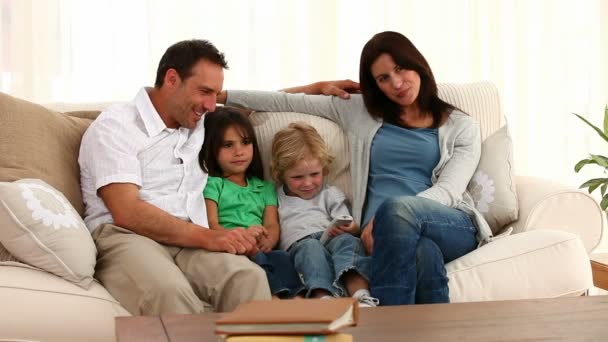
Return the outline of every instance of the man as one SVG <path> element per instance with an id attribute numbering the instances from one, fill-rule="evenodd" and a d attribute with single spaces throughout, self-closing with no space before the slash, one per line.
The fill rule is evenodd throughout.
<path id="1" fill-rule="evenodd" d="M 243 255 L 257 252 L 256 239 L 262 232 L 257 229 L 221 231 L 209 230 L 202 192 L 207 180 L 198 163 L 198 155 L 204 139 L 204 115 L 216 108 L 216 99 L 223 86 L 223 70 L 228 68 L 224 56 L 209 41 L 190 40 L 176 43 L 165 52 L 159 64 L 154 88 L 142 88 L 132 102 L 112 107 L 100 114 L 83 136 L 79 158 L 82 191 L 86 209 L 85 223 L 91 231 L 99 253 L 95 275 L 116 299 L 132 314 L 156 315 L 170 313 L 197 313 L 210 310 L 230 311 L 243 301 L 271 299 L 265 272 Z"/>

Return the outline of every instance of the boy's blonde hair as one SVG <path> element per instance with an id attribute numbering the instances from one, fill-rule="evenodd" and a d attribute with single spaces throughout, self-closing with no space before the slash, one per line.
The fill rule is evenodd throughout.
<path id="1" fill-rule="evenodd" d="M 324 177 L 329 173 L 329 167 L 334 158 L 330 153 L 325 142 L 314 127 L 302 122 L 296 122 L 291 124 L 286 128 L 281 130 L 274 135 L 272 146 L 272 159 L 270 167 L 273 180 L 278 183 L 284 183 L 283 178 L 285 171 L 293 167 L 298 162 L 308 157 L 318 159 L 322 166 Z"/>

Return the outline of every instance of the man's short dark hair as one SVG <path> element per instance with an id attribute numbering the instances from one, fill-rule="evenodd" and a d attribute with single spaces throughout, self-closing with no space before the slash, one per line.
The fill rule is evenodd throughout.
<path id="1" fill-rule="evenodd" d="M 156 76 L 155 87 L 159 88 L 163 85 L 166 72 L 171 68 L 176 70 L 182 81 L 186 79 L 192 75 L 192 69 L 199 60 L 204 59 L 210 62 L 218 65 L 228 70 L 228 66 L 223 53 L 219 52 L 213 44 L 206 40 L 191 39 L 178 42 L 168 48 L 160 60 Z"/>

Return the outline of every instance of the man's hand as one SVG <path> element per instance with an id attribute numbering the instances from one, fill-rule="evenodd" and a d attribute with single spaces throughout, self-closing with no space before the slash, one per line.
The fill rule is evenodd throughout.
<path id="1" fill-rule="evenodd" d="M 257 244 L 256 237 L 246 230 L 242 228 L 236 228 L 234 229 L 221 231 L 217 230 L 209 231 L 214 233 L 209 241 L 207 250 L 219 252 L 225 252 L 233 254 L 246 255 L 251 255 L 256 253 L 259 251 Z"/>
<path id="2" fill-rule="evenodd" d="M 364 247 L 368 255 L 372 255 L 373 251 L 373 244 L 374 244 L 372 232 L 373 228 L 373 219 L 374 221 L 373 217 L 366 226 L 366 227 L 361 235 L 361 239 Z"/>

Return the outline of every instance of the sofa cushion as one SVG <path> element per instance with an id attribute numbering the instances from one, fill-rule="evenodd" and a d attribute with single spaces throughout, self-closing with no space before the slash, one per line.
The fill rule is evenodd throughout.
<path id="1" fill-rule="evenodd" d="M 29 179 L 23 179 L 12 183 L 6 182 L 0 182 L 0 235 L 0 241 L 11 254 L 18 259 L 30 265 L 47 271 L 85 288 L 89 286 L 93 280 L 93 276 L 96 260 L 96 248 L 90 234 L 81 218 L 62 194 L 41 180 Z"/>
<path id="2" fill-rule="evenodd" d="M 311 115 L 299 113 L 265 112 L 255 112 L 249 117 L 254 127 L 259 146 L 263 164 L 265 177 L 267 180 L 271 180 L 269 168 L 271 159 L 271 151 L 273 136 L 280 130 L 287 127 L 290 123 L 299 121 L 312 125 L 318 132 L 328 145 L 330 152 L 335 158 L 331 166 L 329 176 L 325 179 L 329 184 L 334 185 L 344 192 L 348 199 L 352 202 L 352 195 L 350 173 L 350 158 L 349 143 L 346 136 L 338 125 L 333 122 L 323 118 Z"/>
<path id="3" fill-rule="evenodd" d="M 446 269 L 449 280 L 450 302 L 460 302 L 546 298 L 579 295 L 594 285 L 588 255 L 581 240 L 574 234 L 551 230 L 534 230 L 503 237 L 483 246 L 447 264 Z"/>
<path id="4" fill-rule="evenodd" d="M 43 180 L 63 193 L 80 215 L 84 212 L 79 182 L 80 177 L 77 159 L 82 135 L 92 121 L 88 119 L 74 117 L 55 112 L 36 104 L 0 93 L 0 126 L 2 130 L 0 137 L 0 181 L 12 181 L 25 178 L 37 178 Z"/>
<path id="5" fill-rule="evenodd" d="M 513 165 L 513 150 L 512 141 L 506 125 L 483 141 L 481 148 L 481 156 L 479 164 L 468 186 L 468 190 L 475 202 L 476 209 L 481 212 L 495 235 L 506 224 L 517 220 L 519 207 Z"/>
<path id="6" fill-rule="evenodd" d="M 0 302 L 2 306 L 2 315 L 0 315 L 0 341 L 72 341 L 103 342 L 116 341 L 114 322 L 115 316 L 126 316 L 130 315 L 108 292 L 103 286 L 96 282 L 92 283 L 90 288 L 86 290 L 49 273 L 24 267 L 10 266 L 1 266 L 0 273 Z"/>
<path id="7" fill-rule="evenodd" d="M 498 90 L 494 84 L 487 82 L 480 82 L 478 83 L 456 84 L 446 83 L 438 84 L 438 94 L 441 99 L 455 106 L 479 121 L 482 140 L 484 140 L 504 125 L 504 117 L 501 110 Z"/>

